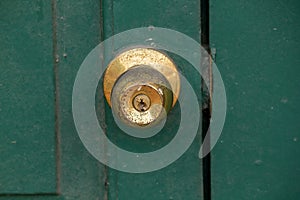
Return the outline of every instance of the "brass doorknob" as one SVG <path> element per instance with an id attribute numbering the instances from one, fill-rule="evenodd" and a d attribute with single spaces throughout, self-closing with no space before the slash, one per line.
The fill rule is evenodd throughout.
<path id="1" fill-rule="evenodd" d="M 142 48 L 136 48 L 124 52 L 115 57 L 108 66 L 104 76 L 103 87 L 105 96 L 108 103 L 112 108 L 115 115 L 121 119 L 121 121 L 132 126 L 139 127 L 145 127 L 160 121 L 161 120 L 166 117 L 166 115 L 175 104 L 179 95 L 180 85 L 180 81 L 177 69 L 173 61 L 163 53 L 152 49 Z"/>

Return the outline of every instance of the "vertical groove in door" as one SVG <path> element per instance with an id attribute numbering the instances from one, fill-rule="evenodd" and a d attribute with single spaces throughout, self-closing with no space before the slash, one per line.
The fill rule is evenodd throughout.
<path id="1" fill-rule="evenodd" d="M 202 103 L 202 142 L 205 137 L 210 137 L 210 132 L 207 130 L 209 126 L 211 114 L 211 94 L 212 82 L 211 75 L 212 77 L 211 71 L 211 67 L 210 63 L 206 63 L 208 64 L 207 69 L 204 70 L 203 78 L 208 80 L 209 85 L 206 85 L 202 79 L 202 94 L 203 98 Z M 209 31 L 209 0 L 201 0 L 201 44 L 204 49 L 210 54 Z M 204 200 L 211 200 L 211 158 L 210 153 L 205 157 L 203 159 L 202 165 L 203 175 L 203 192 Z M 206 147 L 203 149 L 210 149 L 210 147 Z"/>
<path id="2" fill-rule="evenodd" d="M 201 2 L 201 43 L 204 48 L 208 51 L 209 49 L 209 0 L 200 0 Z"/>
<path id="3" fill-rule="evenodd" d="M 57 16 L 57 7 L 56 0 L 52 0 L 51 4 L 52 8 L 52 27 L 53 39 L 52 37 L 53 45 L 53 62 L 54 78 L 54 82 L 55 104 L 55 130 L 56 150 L 56 193 L 59 194 L 61 193 L 60 179 L 61 175 L 61 153 L 60 148 L 61 142 L 60 138 L 59 119 L 59 95 L 58 88 L 59 90 L 58 79 L 58 64 L 56 60 L 57 60 L 58 51 L 57 42 L 57 20 L 56 22 Z"/>
<path id="4" fill-rule="evenodd" d="M 104 33 L 104 8 L 105 8 L 104 4 L 104 0 L 99 0 L 100 4 L 100 31 L 100 42 L 102 42 L 105 40 Z M 103 186 L 101 185 L 100 187 L 104 187 L 103 200 L 107 200 L 108 198 L 108 177 L 108 167 L 105 165 L 104 164 L 102 174 L 103 172 L 103 181 L 104 185 Z M 103 98 L 102 99 L 101 103 L 100 101 L 100 106 L 99 110 L 102 110 L 103 113 L 105 113 L 105 104 Z M 107 133 L 107 132 L 105 124 L 105 116 L 106 115 L 102 114 L 102 118 L 101 122 L 104 123 L 102 126 L 105 132 L 106 135 Z M 104 66 L 104 60 L 103 58 L 102 61 L 102 66 Z M 106 146 L 104 148 L 106 151 Z M 104 68 L 100 70 L 104 70 Z M 102 55 L 103 57 L 104 58 L 104 55 Z"/>

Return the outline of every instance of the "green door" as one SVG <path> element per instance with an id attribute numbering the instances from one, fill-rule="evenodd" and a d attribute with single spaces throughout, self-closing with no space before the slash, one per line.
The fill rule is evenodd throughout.
<path id="1" fill-rule="evenodd" d="M 300 80 L 298 76 L 300 62 L 299 57 L 299 37 L 300 32 L 299 15 L 300 5 L 297 0 L 279 1 L 266 1 L 168 0 L 63 0 L 2 0 L 0 6 L 0 199 L 65 199 L 84 200 L 129 199 L 158 200 L 175 199 L 179 200 L 264 199 L 300 199 L 299 124 Z M 108 167 L 93 157 L 84 146 L 79 137 L 75 127 L 72 111 L 72 95 L 74 82 L 80 66 L 88 54 L 101 42 L 124 31 L 142 27 L 154 28 L 161 27 L 175 30 L 185 34 L 200 43 L 211 52 L 225 84 L 227 99 L 227 112 L 225 125 L 221 136 L 211 154 L 203 159 L 198 159 L 198 153 L 207 129 L 210 115 L 208 89 L 211 85 L 206 86 L 198 73 L 187 60 L 170 52 L 166 52 L 174 61 L 197 95 L 201 117 L 197 134 L 192 144 L 180 158 L 164 168 L 157 171 L 139 174 L 122 172 Z M 121 148 L 133 152 L 151 152 L 168 144 L 174 137 L 180 121 L 180 104 L 176 104 L 169 114 L 165 126 L 160 133 L 151 138 L 141 139 L 131 137 L 123 133 L 117 126 L 113 119 L 111 110 L 102 94 L 102 78 L 97 91 L 95 106 L 99 122 L 110 140 Z M 205 80 L 213 80 L 214 75 L 209 68 L 203 75 Z"/>
<path id="2" fill-rule="evenodd" d="M 210 11 L 211 27 L 210 37 L 211 47 L 215 49 L 215 59 L 224 81 L 227 95 L 227 116 L 223 131 L 218 143 L 212 153 L 212 199 L 218 200 L 255 199 L 273 200 L 282 199 L 300 199 L 300 193 L 300 146 L 299 142 L 300 134 L 300 126 L 299 122 L 300 116 L 300 82 L 299 75 L 300 71 L 299 46 L 300 25 L 299 21 L 300 13 L 300 4 L 298 0 L 274 1 L 269 0 L 263 1 L 230 0 L 226 1 L 211 0 L 211 7 Z"/>
<path id="3" fill-rule="evenodd" d="M 174 163 L 160 170 L 143 174 L 125 173 L 110 168 L 97 161 L 84 147 L 76 131 L 72 114 L 72 92 L 75 78 L 81 64 L 90 51 L 102 41 L 116 34 L 130 29 L 142 27 L 163 27 L 179 31 L 200 42 L 200 1 L 124 1 L 95 1 L 47 1 L 43 0 L 25 1 L 1 1 L 0 6 L 1 12 L 0 16 L 1 74 L 0 91 L 1 97 L 0 110 L 1 114 L 0 167 L 0 199 L 151 199 L 203 199 L 202 159 L 197 158 L 201 142 L 201 121 L 199 121 L 199 130 L 195 140 L 186 153 Z M 130 151 L 143 152 L 152 151 L 165 145 L 173 138 L 180 120 L 180 108 L 178 103 L 170 113 L 165 129 L 155 137 L 146 140 L 136 139 L 122 133 L 113 120 L 110 108 L 100 93 L 97 97 L 97 114 L 101 122 L 106 128 L 106 133 L 110 139 L 120 147 Z M 174 60 L 179 69 L 188 80 L 196 92 L 198 100 L 201 103 L 201 79 L 187 61 L 176 55 L 169 53 L 168 55 Z"/>

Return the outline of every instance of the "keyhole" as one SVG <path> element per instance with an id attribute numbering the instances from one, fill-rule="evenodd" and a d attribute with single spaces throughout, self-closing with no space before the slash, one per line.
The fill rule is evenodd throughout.
<path id="1" fill-rule="evenodd" d="M 139 106 L 140 109 L 143 113 L 145 111 L 146 103 L 142 100 L 144 99 L 140 99 Z"/>
<path id="2" fill-rule="evenodd" d="M 136 110 L 140 112 L 144 112 L 148 110 L 150 106 L 151 102 L 150 104 L 150 99 L 147 95 L 143 94 L 140 94 L 136 96 L 133 101 L 133 105 Z"/>

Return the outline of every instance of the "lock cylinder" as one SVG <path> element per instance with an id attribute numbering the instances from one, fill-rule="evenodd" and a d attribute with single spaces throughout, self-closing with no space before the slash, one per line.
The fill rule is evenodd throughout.
<path id="1" fill-rule="evenodd" d="M 126 72 L 119 78 L 114 86 L 111 98 L 112 102 L 112 108 L 114 113 L 118 113 L 118 115 L 124 122 L 139 126 L 145 126 L 160 120 L 160 119 L 164 118 L 171 108 L 173 100 L 173 95 L 170 84 L 168 82 L 165 77 L 156 70 L 148 66 L 136 66 Z"/>

